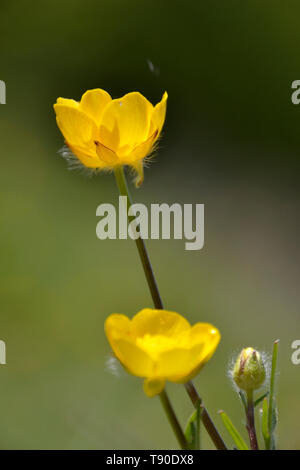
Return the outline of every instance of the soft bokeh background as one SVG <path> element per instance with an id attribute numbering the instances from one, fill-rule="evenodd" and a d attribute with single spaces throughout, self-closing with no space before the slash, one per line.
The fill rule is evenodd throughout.
<path id="1" fill-rule="evenodd" d="M 299 337 L 299 206 L 300 108 L 291 103 L 291 81 L 300 79 L 299 30 L 300 2 L 265 1 L 123 0 L 1 0 L 0 77 L 7 84 L 7 105 L 0 105 L 1 159 L 0 182 L 1 207 L 0 256 L 0 338 L 7 342 L 7 366 L 0 366 L 0 448 L 126 449 L 173 448 L 177 445 L 157 399 L 149 400 L 143 394 L 141 381 L 118 370 L 113 375 L 109 348 L 102 329 L 105 316 L 115 311 L 131 315 L 152 304 L 133 241 L 100 241 L 95 237 L 96 207 L 103 202 L 117 202 L 117 192 L 111 175 L 90 178 L 67 170 L 66 162 L 56 154 L 63 141 L 55 123 L 52 105 L 58 96 L 78 99 L 86 89 L 102 87 L 116 97 L 136 89 L 156 103 L 165 89 L 169 92 L 168 116 L 159 152 L 147 172 L 141 190 L 132 189 L 135 200 L 146 203 L 157 202 L 204 203 L 206 209 L 205 248 L 199 252 L 185 251 L 183 241 L 151 241 L 147 242 L 165 305 L 187 316 L 192 323 L 201 320 L 214 323 L 222 332 L 222 342 L 213 359 L 195 381 L 216 423 L 223 429 L 218 410 L 225 409 L 240 429 L 244 426 L 240 404 L 226 375 L 231 356 L 243 346 L 253 345 L 270 353 L 273 339 L 281 338 L 279 396 L 280 418 L 279 447 L 300 449 L 299 418 L 300 368 L 291 364 L 291 342 Z M 169 385 L 168 389 L 183 424 L 192 408 L 182 387 Z M 211 445 L 203 432 L 204 445 Z"/>

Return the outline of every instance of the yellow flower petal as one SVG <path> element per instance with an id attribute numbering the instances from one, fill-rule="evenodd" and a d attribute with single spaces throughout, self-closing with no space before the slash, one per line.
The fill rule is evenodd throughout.
<path id="1" fill-rule="evenodd" d="M 164 310 L 144 309 L 132 318 L 132 331 L 135 336 L 152 335 L 161 335 L 169 337 L 172 336 L 176 336 L 189 329 L 190 325 L 186 319 L 177 313 Z"/>
<path id="2" fill-rule="evenodd" d="M 108 166 L 104 161 L 100 160 L 95 150 L 91 149 L 91 147 L 75 147 L 68 143 L 68 146 L 72 152 L 80 161 L 83 165 L 89 168 L 95 168 L 93 169 L 99 168 L 99 169 L 108 167 Z"/>
<path id="3" fill-rule="evenodd" d="M 76 101 L 72 99 L 68 99 L 62 98 L 61 97 L 57 99 L 57 104 L 61 104 L 67 106 L 77 108 L 79 108 L 79 103 Z"/>
<path id="4" fill-rule="evenodd" d="M 105 331 L 109 341 L 114 340 L 112 339 L 123 337 L 124 335 L 129 336 L 130 334 L 131 327 L 131 323 L 130 319 L 126 316 L 122 314 L 112 314 L 106 319 L 105 324 Z"/>
<path id="5" fill-rule="evenodd" d="M 147 140 L 133 149 L 132 150 L 129 155 L 129 159 L 127 161 L 130 166 L 132 163 L 137 161 L 142 160 L 151 152 L 152 148 L 157 136 L 157 131 L 155 131 Z"/>
<path id="6" fill-rule="evenodd" d="M 202 361 L 207 362 L 211 358 L 215 351 L 220 341 L 221 337 L 220 331 L 212 325 L 208 323 L 196 323 L 191 329 L 190 334 L 190 338 L 191 344 L 196 345 L 194 344 L 199 344 L 200 340 L 204 344 L 204 348 L 201 354 L 202 356 Z"/>
<path id="7" fill-rule="evenodd" d="M 157 131 L 151 135 L 147 140 L 138 146 L 134 148 L 126 158 L 121 158 L 122 161 L 133 168 L 137 172 L 137 176 L 134 181 L 137 188 L 143 183 L 144 177 L 144 158 L 150 154 L 152 150 L 154 143 L 156 139 Z"/>
<path id="8" fill-rule="evenodd" d="M 110 344 L 116 356 L 127 370 L 134 375 L 142 377 L 153 376 L 153 362 L 147 353 L 139 348 L 132 339 L 130 331 L 131 327 L 131 322 L 125 315 L 113 314 L 105 321 L 105 331 Z"/>
<path id="9" fill-rule="evenodd" d="M 132 92 L 119 99 L 112 100 L 105 109 L 100 126 L 99 135 L 99 139 L 102 144 L 114 151 L 120 156 L 119 150 L 123 156 L 122 146 L 126 148 L 125 154 L 130 153 L 130 150 L 147 140 L 150 124 L 150 117 L 153 111 L 153 106 L 139 92 Z"/>
<path id="10" fill-rule="evenodd" d="M 151 121 L 152 121 L 153 127 L 158 130 L 157 137 L 158 138 L 161 132 L 162 128 L 164 124 L 166 114 L 167 100 L 168 96 L 167 92 L 165 92 L 162 98 L 162 99 L 154 108 Z"/>
<path id="11" fill-rule="evenodd" d="M 220 341 L 221 337 L 219 330 L 212 325 L 207 323 L 197 323 L 191 328 L 190 333 L 190 339 L 192 347 L 192 354 L 195 360 L 191 365 L 192 369 L 187 373 L 186 377 L 168 379 L 172 381 L 185 383 L 186 382 L 194 377 L 210 359 L 214 353 Z M 198 352 L 198 346 L 202 341 L 203 348 Z"/>
<path id="12" fill-rule="evenodd" d="M 203 344 L 198 345 L 197 351 L 193 350 L 188 347 L 184 348 L 174 348 L 168 351 L 162 352 L 159 356 L 158 361 L 158 365 L 157 374 L 162 376 L 171 381 L 176 382 L 184 380 L 193 369 L 198 362 L 197 359 L 199 360 L 199 353 L 203 348 Z"/>
<path id="13" fill-rule="evenodd" d="M 87 145 L 91 145 L 97 136 L 97 127 L 92 119 L 73 105 L 69 105 L 57 103 L 54 106 L 57 118 L 57 123 L 66 141 L 75 147 L 78 146 L 84 147 Z"/>
<path id="14" fill-rule="evenodd" d="M 94 90 L 89 90 L 83 94 L 79 107 L 84 112 L 91 118 L 95 121 L 96 125 L 99 126 L 105 109 L 108 104 L 112 101 L 111 96 L 105 91 L 101 89 L 92 89 Z"/>
<path id="15" fill-rule="evenodd" d="M 165 386 L 165 380 L 161 379 L 145 379 L 143 386 L 144 391 L 147 396 L 151 398 L 162 392 Z"/>
<path id="16" fill-rule="evenodd" d="M 150 377 L 154 375 L 154 364 L 152 358 L 144 351 L 140 348 L 132 341 L 128 339 L 114 339 L 111 345 L 117 357 L 126 369 L 132 374 L 141 377 Z"/>

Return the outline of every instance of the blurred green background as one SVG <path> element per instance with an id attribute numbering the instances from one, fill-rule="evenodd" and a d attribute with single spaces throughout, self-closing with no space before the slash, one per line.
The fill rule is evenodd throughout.
<path id="1" fill-rule="evenodd" d="M 0 105 L 1 159 L 0 182 L 0 276 L 0 336 L 7 344 L 7 365 L 0 367 L 0 447 L 4 449 L 122 449 L 177 448 L 158 399 L 147 399 L 142 392 L 142 382 L 110 364 L 110 350 L 103 332 L 103 321 L 112 311 L 131 315 L 152 304 L 133 241 L 101 241 L 96 238 L 96 207 L 103 202 L 117 202 L 117 191 L 111 174 L 91 178 L 67 170 L 66 162 L 56 153 L 64 143 L 55 122 L 52 106 L 58 96 L 79 99 L 86 89 L 102 87 L 116 97 L 137 89 L 155 103 L 166 89 L 169 94 L 167 118 L 159 151 L 146 173 L 142 189 L 132 190 L 135 200 L 149 204 L 155 202 L 205 203 L 205 248 L 199 252 L 185 251 L 183 241 L 151 241 L 147 243 L 166 308 L 180 312 L 192 322 L 209 321 L 221 329 L 223 339 L 214 357 L 195 381 L 216 423 L 224 429 L 217 410 L 225 409 L 240 429 L 245 428 L 240 403 L 226 374 L 231 357 L 243 346 L 255 346 L 269 353 L 274 339 L 280 338 L 279 406 L 280 410 L 279 445 L 286 449 L 300 449 L 299 418 L 300 368 L 291 364 L 291 342 L 299 337 L 299 202 L 300 108 L 291 103 L 291 81 L 300 79 L 299 26 L 300 3 L 296 1 L 263 1 L 93 0 L 0 0 L 0 79 L 7 83 L 7 105 Z M 192 409 L 182 387 L 170 385 L 168 390 L 183 424 Z M 212 446 L 203 432 L 204 446 Z"/>

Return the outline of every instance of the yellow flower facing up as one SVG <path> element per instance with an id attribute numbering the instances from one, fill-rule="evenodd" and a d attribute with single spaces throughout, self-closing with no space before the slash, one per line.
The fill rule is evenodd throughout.
<path id="1" fill-rule="evenodd" d="M 165 120 L 167 97 L 166 91 L 161 101 L 154 107 L 144 96 L 137 92 L 129 93 L 118 99 L 112 99 L 108 93 L 101 89 L 93 89 L 84 93 L 80 102 L 71 99 L 59 98 L 54 106 L 58 126 L 64 136 L 66 144 L 72 152 L 85 167 L 96 169 L 112 169 L 118 166 L 128 165 L 134 168 L 138 174 L 138 185 L 143 181 L 143 160 L 151 151 L 161 132 Z"/>
<path id="2" fill-rule="evenodd" d="M 108 317 L 105 323 L 105 332 L 115 355 L 130 374 L 144 378 L 144 391 L 150 398 L 162 392 L 166 380 L 178 383 L 184 383 L 190 380 L 212 356 L 216 349 L 220 340 L 220 333 L 215 327 L 207 323 L 197 323 L 193 326 L 183 317 L 177 313 L 164 310 L 143 309 L 130 320 L 127 316 L 120 314 L 113 314 Z"/>

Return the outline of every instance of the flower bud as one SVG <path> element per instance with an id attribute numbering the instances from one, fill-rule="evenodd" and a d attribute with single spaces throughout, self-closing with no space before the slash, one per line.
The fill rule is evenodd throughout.
<path id="1" fill-rule="evenodd" d="M 232 375 L 235 382 L 239 388 L 245 391 L 252 391 L 260 387 L 264 383 L 266 376 L 265 365 L 260 353 L 254 349 L 249 347 L 242 350 L 235 363 Z"/>

